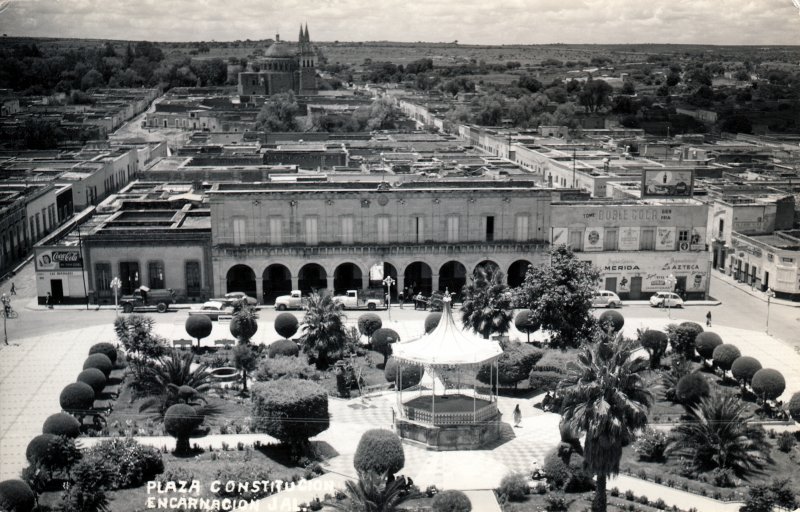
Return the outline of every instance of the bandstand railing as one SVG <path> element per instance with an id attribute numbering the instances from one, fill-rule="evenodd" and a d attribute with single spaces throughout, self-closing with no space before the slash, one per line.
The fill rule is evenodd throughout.
<path id="1" fill-rule="evenodd" d="M 402 415 L 407 420 L 436 425 L 465 425 L 479 423 L 487 420 L 491 418 L 496 414 L 497 408 L 497 403 L 491 403 L 478 408 L 474 411 L 454 412 L 431 412 L 430 410 L 404 405 L 401 407 Z"/>

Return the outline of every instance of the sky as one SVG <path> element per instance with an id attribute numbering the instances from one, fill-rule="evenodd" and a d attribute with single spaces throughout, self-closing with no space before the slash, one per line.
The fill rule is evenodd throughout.
<path id="1" fill-rule="evenodd" d="M 273 38 L 278 32 L 284 40 L 296 40 L 300 23 L 308 23 L 312 41 L 347 41 L 458 42 L 463 44 L 634 43 L 785 45 L 800 45 L 800 8 L 791 0 L 358 0 L 0 0 L 0 33 L 14 36 L 65 37 L 164 41 L 224 41 Z"/>

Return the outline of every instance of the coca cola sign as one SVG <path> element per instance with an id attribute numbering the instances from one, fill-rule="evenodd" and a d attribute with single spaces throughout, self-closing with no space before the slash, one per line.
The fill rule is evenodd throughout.
<path id="1" fill-rule="evenodd" d="M 52 261 L 62 263 L 80 263 L 79 251 L 52 251 Z"/>
<path id="2" fill-rule="evenodd" d="M 48 270 L 69 269 L 82 268 L 82 258 L 78 249 L 46 249 L 37 252 L 36 262 L 38 270 Z"/>

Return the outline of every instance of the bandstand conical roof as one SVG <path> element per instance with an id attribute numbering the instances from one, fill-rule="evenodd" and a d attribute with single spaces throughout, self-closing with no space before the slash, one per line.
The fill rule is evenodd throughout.
<path id="1" fill-rule="evenodd" d="M 455 323 L 450 306 L 450 298 L 445 296 L 442 316 L 437 326 L 433 331 L 413 340 L 393 344 L 392 357 L 402 362 L 427 366 L 477 365 L 496 359 L 504 352 L 497 341 L 485 339 L 462 329 Z"/>

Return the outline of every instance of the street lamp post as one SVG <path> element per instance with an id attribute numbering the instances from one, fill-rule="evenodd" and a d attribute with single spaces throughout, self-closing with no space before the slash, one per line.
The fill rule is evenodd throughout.
<path id="1" fill-rule="evenodd" d="M 111 282 L 110 287 L 114 290 L 115 306 L 115 312 L 118 317 L 118 292 L 122 285 L 121 280 L 116 275 Z"/>
<path id="2" fill-rule="evenodd" d="M 669 287 L 670 292 L 674 294 L 674 290 L 677 280 L 673 274 L 670 274 L 666 280 Z M 667 300 L 668 310 L 668 318 L 672 319 L 671 318 L 671 304 L 672 298 L 668 296 Z"/>
<path id="3" fill-rule="evenodd" d="M 8 315 L 11 310 L 10 302 L 10 298 L 5 294 L 0 297 L 0 301 L 2 301 L 2 305 L 3 309 L 2 311 L 4 331 L 4 341 L 5 345 L 8 345 L 8 341 L 7 330 L 6 324 Z"/>
<path id="4" fill-rule="evenodd" d="M 770 335 L 769 334 L 769 322 L 770 308 L 771 298 L 775 297 L 775 292 L 770 288 L 768 288 L 766 292 L 767 298 L 767 305 L 766 328 L 766 334 Z"/>
<path id="5" fill-rule="evenodd" d="M 386 286 L 387 290 L 386 296 L 387 300 L 387 310 L 390 321 L 391 319 L 390 309 L 391 305 L 391 294 L 390 290 L 391 286 L 396 282 L 391 276 L 387 276 L 382 282 Z"/>

